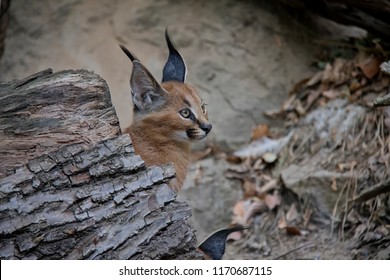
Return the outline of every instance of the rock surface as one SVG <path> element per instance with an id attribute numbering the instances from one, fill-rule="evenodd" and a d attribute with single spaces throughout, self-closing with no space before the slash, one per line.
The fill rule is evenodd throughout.
<path id="1" fill-rule="evenodd" d="M 188 176 L 182 191 L 179 197 L 188 201 L 192 209 L 193 214 L 192 221 L 192 225 L 197 231 L 197 238 L 199 242 L 206 238 L 207 236 L 216 230 L 223 228 L 229 225 L 231 221 L 234 203 L 242 197 L 242 192 L 240 183 L 227 179 L 224 175 L 228 165 L 225 160 L 209 158 L 200 161 L 192 165 L 189 170 Z"/>
<path id="2" fill-rule="evenodd" d="M 169 26 L 171 36 L 186 60 L 189 72 L 187 78 L 189 83 L 196 86 L 206 102 L 209 106 L 208 110 L 214 129 L 208 140 L 232 149 L 247 141 L 253 126 L 266 121 L 263 115 L 263 111 L 277 108 L 292 85 L 309 74 L 308 66 L 314 50 L 313 45 L 306 43 L 290 23 L 286 24 L 282 10 L 268 1 L 236 1 L 232 0 L 212 1 L 201 0 L 192 2 L 167 0 L 161 1 L 146 0 L 124 1 L 91 1 L 87 0 L 33 1 L 26 10 L 24 1 L 13 0 L 10 11 L 10 20 L 4 54 L 0 64 L 0 80 L 6 81 L 23 77 L 50 67 L 55 71 L 81 68 L 94 71 L 107 81 L 122 127 L 127 127 L 132 118 L 132 104 L 130 100 L 129 79 L 132 67 L 130 62 L 117 45 L 121 42 L 137 55 L 159 81 L 167 55 L 167 48 L 165 44 L 164 29 Z"/>
<path id="3" fill-rule="evenodd" d="M 293 130 L 296 135 L 303 138 L 305 134 L 312 136 L 307 151 L 302 159 L 296 160 L 290 165 L 283 168 L 280 173 L 284 185 L 292 190 L 301 197 L 307 195 L 314 195 L 318 204 L 318 209 L 326 215 L 330 217 L 339 200 L 343 202 L 345 199 L 344 188 L 348 185 L 361 184 L 367 181 L 369 177 L 368 172 L 357 171 L 353 168 L 359 163 L 346 163 L 350 166 L 344 170 L 337 170 L 337 165 L 340 159 L 336 157 L 341 153 L 336 147 L 341 146 L 345 143 L 349 145 L 354 141 L 355 133 L 354 128 L 363 122 L 366 112 L 364 107 L 350 103 L 344 99 L 336 99 L 329 102 L 324 106 L 312 111 L 302 119 L 297 129 Z M 345 151 L 345 157 L 349 154 Z"/>

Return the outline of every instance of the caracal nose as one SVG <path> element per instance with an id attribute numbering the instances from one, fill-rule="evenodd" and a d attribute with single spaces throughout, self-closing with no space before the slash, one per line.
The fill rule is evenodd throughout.
<path id="1" fill-rule="evenodd" d="M 207 124 L 200 124 L 200 128 L 208 134 L 211 130 L 212 129 L 212 125 L 209 123 Z"/>

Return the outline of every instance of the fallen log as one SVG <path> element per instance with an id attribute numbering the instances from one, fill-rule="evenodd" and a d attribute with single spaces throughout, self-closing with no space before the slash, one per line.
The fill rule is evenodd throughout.
<path id="1" fill-rule="evenodd" d="M 84 70 L 72 71 L 71 70 L 58 72 L 53 74 L 50 68 L 21 80 L 17 80 L 7 83 L 0 83 L 0 176 L 6 175 L 8 170 L 13 170 L 16 166 L 25 165 L 28 160 L 48 152 L 54 151 L 67 144 L 82 143 L 91 144 L 120 135 L 119 122 L 112 104 L 108 87 L 105 81 L 97 75 Z"/>
<path id="2" fill-rule="evenodd" d="M 147 168 L 141 158 L 135 154 L 129 135 L 120 135 L 119 125 L 106 83 L 98 75 L 82 70 L 53 73 L 49 69 L 24 79 L 0 85 L 0 160 L 1 164 L 0 187 L 0 259 L 194 259 L 203 257 L 196 250 L 196 237 L 188 222 L 191 210 L 187 203 L 177 201 L 175 192 L 166 185 L 175 175 L 172 165 Z"/>
<path id="3" fill-rule="evenodd" d="M 308 16 L 313 18 L 313 16 L 327 19 L 334 22 L 348 26 L 356 26 L 368 31 L 373 35 L 387 40 L 390 36 L 390 24 L 389 20 L 390 14 L 390 2 L 386 0 L 309 0 L 279 0 L 290 8 L 296 15 L 302 19 Z"/>

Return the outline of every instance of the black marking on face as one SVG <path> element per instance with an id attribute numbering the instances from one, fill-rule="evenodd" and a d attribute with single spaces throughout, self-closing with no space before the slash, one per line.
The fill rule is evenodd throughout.
<path id="1" fill-rule="evenodd" d="M 185 104 L 186 105 L 189 107 L 191 107 L 191 105 L 189 101 L 185 99 L 183 99 L 183 101 Z"/>
<path id="2" fill-rule="evenodd" d="M 198 134 L 196 129 L 189 129 L 186 131 L 188 138 L 195 140 L 197 139 L 197 136 Z"/>
<path id="3" fill-rule="evenodd" d="M 208 104 L 202 103 L 201 105 L 201 109 L 203 114 L 206 115 L 207 111 L 206 106 Z"/>

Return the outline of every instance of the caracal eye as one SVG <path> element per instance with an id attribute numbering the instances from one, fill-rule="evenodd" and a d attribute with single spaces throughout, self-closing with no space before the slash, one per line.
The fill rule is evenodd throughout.
<path id="1" fill-rule="evenodd" d="M 186 109 L 183 109 L 179 112 L 181 116 L 185 118 L 189 118 L 190 116 L 190 110 L 188 108 L 184 108 Z"/>

